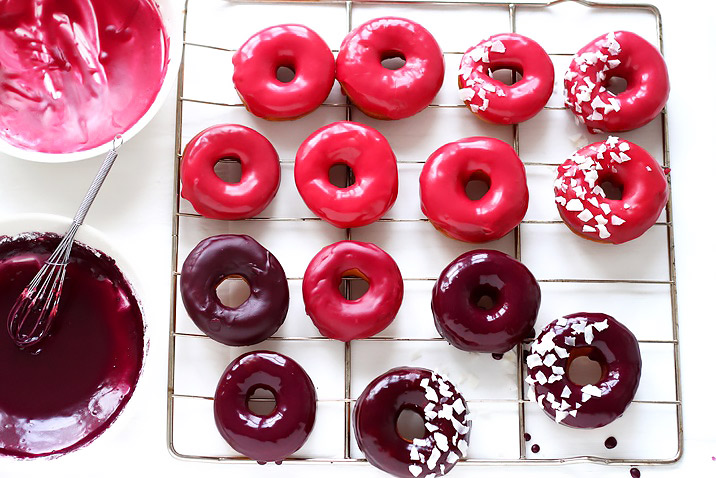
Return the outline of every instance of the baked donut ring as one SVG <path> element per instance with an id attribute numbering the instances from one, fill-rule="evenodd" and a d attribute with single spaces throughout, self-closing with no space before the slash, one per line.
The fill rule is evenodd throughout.
<path id="1" fill-rule="evenodd" d="M 466 51 L 462 58 L 458 75 L 458 81 L 460 98 L 476 116 L 488 122 L 502 124 L 513 124 L 525 121 L 539 113 L 549 100 L 554 88 L 554 67 L 550 58 L 541 46 L 532 39 L 516 33 L 503 33 L 489 37 Z M 512 69 L 521 73 L 522 79 L 511 85 L 506 85 L 490 76 L 488 72 L 500 69 Z"/>
<path id="2" fill-rule="evenodd" d="M 352 103 L 367 115 L 378 119 L 393 120 L 405 118 L 416 114 L 428 106 L 443 85 L 445 67 L 442 51 L 435 39 L 424 27 L 408 19 L 392 17 L 384 17 L 371 20 L 356 28 L 348 34 L 342 43 L 336 62 L 336 77 Z M 380 64 L 383 60 L 397 56 L 405 59 L 405 64 L 396 70 L 389 69 Z"/>
<path id="3" fill-rule="evenodd" d="M 266 138 L 251 128 L 234 124 L 223 124 L 210 127 L 199 133 L 186 145 L 180 166 L 181 180 L 181 195 L 191 203 L 195 210 L 205 217 L 213 219 L 238 220 L 252 217 L 264 210 L 276 195 L 280 182 L 280 165 L 277 152 Z M 214 166 L 222 159 L 234 159 L 241 163 L 242 173 L 239 183 L 230 183 L 223 180 L 215 173 Z"/>
<path id="4" fill-rule="evenodd" d="M 527 356 L 528 376 L 525 380 L 529 386 L 528 394 L 530 400 L 535 401 L 556 422 L 575 428 L 596 428 L 605 426 L 621 416 L 636 394 L 641 374 L 641 357 L 638 341 L 627 328 L 611 316 L 600 313 L 576 313 L 558 319 L 547 325 L 531 345 L 531 355 Z M 572 360 L 585 355 L 600 364 L 602 372 L 596 383 L 580 385 L 570 379 L 570 367 Z"/>
<path id="5" fill-rule="evenodd" d="M 233 83 L 239 95 L 249 111 L 258 117 L 269 120 L 289 120 L 298 118 L 307 114 L 319 107 L 327 98 L 332 88 L 335 77 L 335 61 L 331 50 L 319 35 L 312 30 L 302 25 L 287 24 L 270 27 L 258 32 L 247 40 L 234 55 L 232 61 L 234 66 Z M 278 79 L 277 72 L 280 67 L 287 67 L 295 73 L 294 79 L 286 83 Z"/>
<path id="6" fill-rule="evenodd" d="M 354 430 L 358 446 L 372 465 L 397 477 L 404 478 L 420 478 L 441 476 L 449 472 L 467 452 L 471 422 L 466 401 L 449 380 L 427 369 L 419 368 L 400 367 L 391 370 L 374 379 L 366 388 L 356 402 L 353 417 Z M 408 441 L 398 433 L 397 424 L 400 413 L 407 408 L 423 416 L 427 432 L 424 437 Z"/>
<path id="7" fill-rule="evenodd" d="M 225 234 L 203 239 L 190 253 L 182 266 L 180 289 L 183 302 L 189 316 L 206 335 L 223 344 L 233 346 L 242 346 L 256 344 L 271 336 L 283 323 L 288 312 L 289 294 L 287 281 L 283 268 L 276 258 L 250 236 Z M 217 295 L 216 288 L 224 279 L 232 276 L 239 276 L 248 283 L 251 293 L 248 299 L 235 309 L 223 305 Z"/>
<path id="8" fill-rule="evenodd" d="M 567 226 L 578 235 L 594 241 L 618 244 L 632 240 L 640 236 L 656 222 L 668 200 L 668 184 L 663 169 L 646 150 L 631 142 L 611 136 L 605 141 L 591 144 L 579 150 L 558 167 L 558 175 L 554 185 L 555 199 L 559 213 Z M 608 198 L 601 185 L 607 182 L 622 188 L 621 198 Z"/>
<path id="9" fill-rule="evenodd" d="M 219 432 L 233 449 L 262 464 L 269 462 L 279 463 L 302 447 L 311 432 L 315 421 L 316 407 L 316 390 L 310 378 L 299 364 L 287 356 L 272 351 L 253 351 L 242 355 L 229 364 L 218 383 L 214 398 L 214 417 Z M 255 389 L 267 389 L 272 393 L 276 402 L 275 408 L 267 415 L 258 415 L 249 408 L 248 402 Z"/>
<path id="10" fill-rule="evenodd" d="M 636 34 L 625 31 L 609 32 L 597 38 L 579 50 L 572 61 L 564 77 L 565 94 L 565 105 L 575 114 L 578 121 L 585 124 L 590 133 L 628 131 L 642 126 L 654 119 L 663 109 L 667 101 L 670 88 L 666 64 L 660 52 L 650 43 Z M 606 89 L 606 85 L 611 77 L 620 77 L 627 81 L 626 90 L 616 95 Z"/>

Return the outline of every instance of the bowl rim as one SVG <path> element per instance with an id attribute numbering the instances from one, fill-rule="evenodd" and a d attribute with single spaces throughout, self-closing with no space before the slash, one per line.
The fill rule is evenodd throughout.
<path id="1" fill-rule="evenodd" d="M 170 0 L 152 0 L 157 4 L 169 38 L 168 61 L 166 73 L 162 81 L 161 87 L 149 109 L 126 131 L 121 134 L 123 142 L 127 142 L 143 129 L 153 119 L 164 104 L 170 92 L 175 86 L 181 61 L 183 41 L 183 3 Z M 0 153 L 23 160 L 42 163 L 64 163 L 84 160 L 100 156 L 108 152 L 112 147 L 114 139 L 90 149 L 67 153 L 51 153 L 35 151 L 17 147 L 0 138 Z"/>

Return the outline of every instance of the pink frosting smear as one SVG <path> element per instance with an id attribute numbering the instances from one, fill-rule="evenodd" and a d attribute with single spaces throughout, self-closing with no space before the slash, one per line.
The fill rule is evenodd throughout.
<path id="1" fill-rule="evenodd" d="M 147 112 L 157 96 L 167 72 L 169 39 L 155 0 L 0 0 L 0 138 L 17 148 L 48 153 L 67 153 L 88 150 L 108 142 L 117 134 L 125 132 Z"/>

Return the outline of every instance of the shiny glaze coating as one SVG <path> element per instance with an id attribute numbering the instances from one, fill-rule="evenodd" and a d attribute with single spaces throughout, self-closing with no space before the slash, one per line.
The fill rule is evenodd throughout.
<path id="1" fill-rule="evenodd" d="M 181 163 L 182 196 L 191 202 L 196 211 L 208 218 L 233 220 L 253 217 L 265 209 L 276 195 L 280 182 L 280 165 L 277 152 L 266 138 L 256 131 L 244 126 L 232 124 L 222 124 L 210 127 L 199 133 L 186 145 Z M 240 161 L 242 170 L 241 180 L 237 183 L 229 183 L 221 179 L 213 169 L 220 159 L 232 159 Z"/>
<path id="2" fill-rule="evenodd" d="M 397 314 L 403 299 L 403 286 L 402 277 L 397 265 L 389 255 L 374 244 L 354 241 L 339 241 L 322 249 L 310 262 L 304 275 L 302 286 L 304 301 L 307 313 L 322 335 L 344 341 L 370 337 L 381 331 L 390 324 Z M 357 276 L 369 283 L 369 289 L 357 300 L 347 300 L 339 290 L 342 280 L 345 276 Z"/>
<path id="3" fill-rule="evenodd" d="M 58 245 L 61 238 L 55 234 L 31 233 L 12 238 L 0 237 L 0 316 L 3 320 L 0 336 L 0 455 L 28 458 L 63 454 L 87 445 L 110 427 L 132 396 L 141 371 L 144 357 L 144 324 L 142 312 L 131 286 L 110 256 L 75 242 L 67 269 L 57 316 L 49 335 L 38 345 L 25 349 L 18 348 L 6 333 L 4 320 L 18 296 Z"/>
<path id="4" fill-rule="evenodd" d="M 532 354 L 527 357 L 529 394 L 547 414 L 561 424 L 576 428 L 597 428 L 607 425 L 621 416 L 634 397 L 639 384 L 641 372 L 641 356 L 637 340 L 627 328 L 611 316 L 600 313 L 575 313 L 553 321 L 541 332 L 532 345 Z M 602 366 L 602 375 L 598 382 L 582 386 L 576 384 L 570 380 L 568 373 L 571 360 L 585 355 Z"/>
<path id="5" fill-rule="evenodd" d="M 652 44 L 636 34 L 625 31 L 609 32 L 597 38 L 578 51 L 572 61 L 564 79 L 565 93 L 565 104 L 587 128 L 591 133 L 628 131 L 642 126 L 654 119 L 663 109 L 668 98 L 670 88 L 667 67 L 661 54 Z M 626 90 L 616 95 L 606 89 L 611 77 L 622 77 L 627 83 Z"/>
<path id="6" fill-rule="evenodd" d="M 660 215 L 668 199 L 668 185 L 663 169 L 646 150 L 631 142 L 611 136 L 606 141 L 591 144 L 579 150 L 558 167 L 558 175 L 554 185 L 555 199 L 560 215 L 570 229 L 577 234 L 593 241 L 617 244 L 623 243 L 639 237 L 654 224 Z M 622 199 L 608 199 L 600 184 L 608 182 L 622 186 Z"/>
<path id="7" fill-rule="evenodd" d="M 423 167 L 420 177 L 421 210 L 438 230 L 455 239 L 468 242 L 485 242 L 499 239 L 516 227 L 526 213 L 529 197 L 524 166 L 512 147 L 500 140 L 484 137 L 471 137 L 443 145 L 431 155 Z M 489 183 L 489 191 L 479 200 L 470 200 L 465 190 L 467 183 L 475 178 Z"/>
<path id="8" fill-rule="evenodd" d="M 200 242 L 187 257 L 182 267 L 180 289 L 184 305 L 189 316 L 202 331 L 215 340 L 226 345 L 241 346 L 256 344 L 271 336 L 283 323 L 288 312 L 289 294 L 287 281 L 283 268 L 276 258 L 250 236 L 226 234 L 210 237 Z M 236 309 L 223 305 L 217 295 L 216 288 L 224 279 L 231 276 L 239 276 L 249 284 L 250 297 Z"/>
<path id="9" fill-rule="evenodd" d="M 466 455 L 471 425 L 466 401 L 449 380 L 427 369 L 419 368 L 400 367 L 391 370 L 374 379 L 366 388 L 357 400 L 353 415 L 354 431 L 359 448 L 373 466 L 400 478 L 420 478 L 441 476 L 449 472 L 458 460 Z M 407 441 L 398 433 L 397 423 L 400 413 L 406 409 L 414 411 L 423 417 L 427 432 L 424 437 Z"/>
<path id="10" fill-rule="evenodd" d="M 316 390 L 310 378 L 299 364 L 290 358 L 278 353 L 269 351 L 253 351 L 241 355 L 226 368 L 218 384 L 214 399 L 214 416 L 219 432 L 233 449 L 260 463 L 273 462 L 280 463 L 283 459 L 300 449 L 307 439 L 314 425 L 316 410 Z M 271 391 L 276 401 L 275 408 L 267 415 L 256 415 L 248 406 L 249 398 L 258 387 Z"/>
<path id="11" fill-rule="evenodd" d="M 0 138 L 18 148 L 49 153 L 66 153 L 88 150 L 110 141 L 118 134 L 126 132 L 147 112 L 157 96 L 167 72 L 169 39 L 155 0 L 112 1 L 100 0 L 5 0 L 0 3 Z"/>
<path id="12" fill-rule="evenodd" d="M 316 131 L 303 142 L 297 152 L 294 172 L 297 189 L 307 205 L 316 215 L 337 227 L 343 228 L 364 226 L 378 220 L 393 206 L 398 193 L 398 174 L 396 158 L 387 140 L 376 129 L 356 123 L 343 121 L 325 126 Z M 355 183 L 345 188 L 334 186 L 329 180 L 329 169 L 336 164 L 344 164 L 350 167 L 353 172 Z"/>
<path id="13" fill-rule="evenodd" d="M 462 350 L 495 353 L 505 353 L 526 338 L 534 326 L 541 301 L 540 287 L 531 272 L 520 262 L 501 252 L 490 250 L 476 250 L 462 254 L 443 270 L 434 286 L 432 294 L 432 310 L 437 330 L 450 344 Z M 488 296 L 492 301 L 492 306 L 485 310 L 477 305 L 482 296 Z"/>
<path id="14" fill-rule="evenodd" d="M 539 113 L 549 100 L 554 88 L 554 67 L 550 58 L 541 46 L 532 39 L 516 33 L 503 33 L 489 37 L 466 51 L 462 58 L 458 75 L 459 96 L 475 115 L 488 122 L 502 124 L 513 124 L 525 121 Z M 510 69 L 522 73 L 522 78 L 513 85 L 506 85 L 490 76 L 488 72 L 500 69 Z"/>
<path id="15" fill-rule="evenodd" d="M 232 60 L 234 67 L 233 82 L 237 91 L 248 110 L 257 116 L 269 120 L 290 120 L 303 116 L 318 108 L 329 95 L 335 79 L 335 61 L 331 50 L 319 35 L 305 26 L 288 24 L 269 27 L 257 33 L 247 40 L 234 55 Z M 288 67 L 296 73 L 294 77 L 288 84 L 277 79 L 277 70 L 281 67 Z"/>
<path id="16" fill-rule="evenodd" d="M 336 76 L 344 92 L 359 109 L 367 115 L 378 119 L 393 120 L 405 118 L 416 114 L 428 106 L 436 95 L 443 83 L 445 66 L 441 49 L 431 34 L 421 25 L 403 18 L 384 17 L 371 20 L 356 28 L 348 34 L 342 43 L 336 62 Z M 382 66 L 381 60 L 401 55 L 405 60 L 405 64 L 397 70 L 391 70 Z"/>

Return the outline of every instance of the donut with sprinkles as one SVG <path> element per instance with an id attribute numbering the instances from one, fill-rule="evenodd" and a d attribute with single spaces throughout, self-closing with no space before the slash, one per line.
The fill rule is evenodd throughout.
<path id="1" fill-rule="evenodd" d="M 558 167 L 558 175 L 554 185 L 555 201 L 560 215 L 568 227 L 579 236 L 598 242 L 618 244 L 632 240 L 642 235 L 657 221 L 668 200 L 668 185 L 663 167 L 644 149 L 633 143 L 610 135 L 606 141 L 594 143 L 580 149 Z M 603 187 L 608 182 L 616 191 L 608 196 Z"/>
<path id="2" fill-rule="evenodd" d="M 636 34 L 625 31 L 616 31 L 602 35 L 583 47 L 574 57 L 564 77 L 564 90 L 565 104 L 575 115 L 575 120 L 579 123 L 585 124 L 591 133 L 628 131 L 641 127 L 655 118 L 663 109 L 668 98 L 670 88 L 667 68 L 661 53 L 648 41 Z M 608 81 L 615 76 L 626 80 L 626 90 L 616 95 L 607 89 Z"/>

